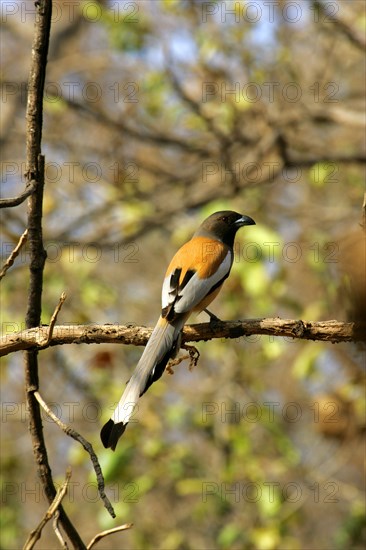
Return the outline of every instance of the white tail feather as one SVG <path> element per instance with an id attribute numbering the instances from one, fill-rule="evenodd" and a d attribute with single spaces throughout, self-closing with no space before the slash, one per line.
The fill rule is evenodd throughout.
<path id="1" fill-rule="evenodd" d="M 158 363 L 162 360 L 168 351 L 172 348 L 177 337 L 182 327 L 180 326 L 176 327 L 165 321 L 159 318 L 158 322 L 155 327 L 132 376 L 128 383 L 124 392 L 111 418 L 116 424 L 120 423 L 127 424 L 133 413 L 140 395 L 144 391 L 149 377 Z"/>

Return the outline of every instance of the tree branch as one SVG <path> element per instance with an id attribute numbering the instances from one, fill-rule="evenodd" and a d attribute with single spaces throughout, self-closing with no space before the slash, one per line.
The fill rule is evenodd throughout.
<path id="1" fill-rule="evenodd" d="M 225 321 L 188 325 L 184 327 L 182 343 L 203 341 L 222 338 L 234 339 L 245 336 L 258 335 L 268 335 L 306 340 L 323 341 L 334 343 L 347 342 L 366 341 L 366 327 L 364 323 L 354 322 L 344 322 L 333 320 L 312 322 L 312 321 L 295 320 L 276 318 L 263 318 L 238 321 Z M 109 343 L 141 346 L 145 346 L 153 329 L 141 326 L 112 324 L 99 325 L 93 324 L 91 325 L 56 325 L 48 345 L 53 346 L 67 344 L 94 344 Z M 16 351 L 42 347 L 50 330 L 46 324 L 42 326 L 4 335 L 0 340 L 0 357 Z"/>
<path id="2" fill-rule="evenodd" d="M 20 251 L 21 248 L 26 240 L 27 240 L 28 230 L 26 229 L 21 236 L 16 246 L 9 256 L 0 272 L 0 280 L 4 277 L 7 271 L 13 264 Z"/>
<path id="3" fill-rule="evenodd" d="M 364 52 L 366 45 L 366 40 L 364 32 L 351 22 L 348 15 L 343 13 L 344 12 L 344 8 L 333 14 L 333 10 L 329 11 L 329 2 L 324 3 L 318 0 L 314 3 L 327 18 L 332 21 L 335 26 L 347 37 L 352 44 Z M 335 6 L 333 5 L 331 8 Z"/>
<path id="4" fill-rule="evenodd" d="M 150 130 L 150 132 L 142 131 L 127 125 L 123 121 L 113 119 L 106 114 L 99 110 L 94 109 L 84 103 L 77 102 L 64 95 L 63 99 L 67 106 L 85 115 L 90 116 L 97 121 L 118 132 L 137 140 L 157 147 L 164 146 L 175 148 L 184 152 L 192 153 L 204 158 L 209 157 L 210 151 L 205 148 L 185 140 L 175 136 L 161 133 L 155 128 Z"/>
<path id="5" fill-rule="evenodd" d="M 51 410 L 43 399 L 38 391 L 33 393 L 37 400 L 50 418 L 57 424 L 64 433 L 80 443 L 89 455 L 96 475 L 99 495 L 108 511 L 114 519 L 116 516 L 114 510 L 108 498 L 105 493 L 105 484 L 103 474 L 97 457 L 91 444 L 80 434 L 75 430 L 60 420 Z"/>
<path id="6" fill-rule="evenodd" d="M 39 524 L 36 529 L 31 532 L 24 546 L 23 550 L 31 550 L 39 539 L 41 538 L 42 531 L 45 526 L 50 519 L 55 515 L 65 495 L 66 495 L 71 476 L 71 469 L 68 468 L 65 481 L 58 491 L 54 499 L 48 509 L 46 513 Z"/>
<path id="7" fill-rule="evenodd" d="M 41 154 L 41 147 L 43 112 L 43 95 L 48 52 L 52 10 L 52 0 L 39 0 L 36 4 L 36 16 L 32 49 L 32 54 L 28 85 L 28 92 L 26 118 L 27 125 L 26 142 L 26 176 L 29 186 L 34 179 L 35 188 L 28 200 L 28 236 L 30 260 L 30 278 L 26 319 L 26 325 L 28 329 L 39 326 L 41 318 L 41 304 L 43 280 L 43 273 L 46 255 L 43 245 L 42 226 L 43 193 L 44 183 L 44 158 Z M 27 404 L 29 415 L 29 428 L 32 440 L 33 450 L 44 492 L 48 501 L 52 503 L 56 495 L 56 490 L 53 480 L 44 438 L 40 406 L 34 394 L 38 389 L 38 350 L 32 349 L 26 351 L 24 358 L 25 364 L 25 388 Z M 60 523 L 73 544 L 74 548 L 85 550 L 85 546 L 78 533 L 72 524 L 61 505 L 59 505 L 59 515 Z"/>
<path id="8" fill-rule="evenodd" d="M 87 550 L 89 550 L 100 540 L 105 537 L 115 533 L 120 532 L 124 530 L 130 529 L 133 525 L 132 523 L 128 523 L 130 524 L 126 524 L 110 529 L 97 534 L 90 542 L 87 547 Z"/>
<path id="9" fill-rule="evenodd" d="M 6 208 L 13 207 L 17 206 L 24 202 L 31 194 L 33 194 L 36 188 L 37 184 L 37 182 L 33 180 L 30 180 L 26 185 L 26 187 L 23 193 L 14 198 L 8 198 L 0 199 L 0 209 L 2 208 Z"/>
<path id="10" fill-rule="evenodd" d="M 42 347 L 48 347 L 49 343 L 52 338 L 52 336 L 57 317 L 66 299 L 66 293 L 62 292 L 58 303 L 50 320 L 49 328 L 46 339 L 45 340 Z"/>

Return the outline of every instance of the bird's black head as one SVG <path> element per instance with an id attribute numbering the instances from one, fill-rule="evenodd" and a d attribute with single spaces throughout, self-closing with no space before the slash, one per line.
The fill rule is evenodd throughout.
<path id="1" fill-rule="evenodd" d="M 219 211 L 211 215 L 205 219 L 195 234 L 195 236 L 205 236 L 219 240 L 232 247 L 233 245 L 236 233 L 239 228 L 246 225 L 255 225 L 255 221 L 251 218 L 249 216 L 243 215 L 233 211 Z"/>

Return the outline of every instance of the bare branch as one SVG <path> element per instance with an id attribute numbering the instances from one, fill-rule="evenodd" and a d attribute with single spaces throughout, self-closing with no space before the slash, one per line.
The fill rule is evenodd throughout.
<path id="1" fill-rule="evenodd" d="M 62 307 L 62 306 L 66 299 L 66 293 L 64 292 L 63 291 L 60 297 L 59 302 L 55 309 L 50 321 L 50 324 L 48 328 L 48 332 L 44 342 L 41 347 L 47 347 L 49 344 L 52 338 L 54 328 L 57 318 L 58 314 Z"/>
<path id="2" fill-rule="evenodd" d="M 364 113 L 362 112 L 339 106 L 328 107 L 327 109 L 320 109 L 315 106 L 309 111 L 314 122 L 332 122 L 340 125 L 349 126 L 360 127 L 364 128 L 366 124 Z M 361 153 L 355 158 L 360 158 L 360 162 L 364 161 L 365 157 Z"/>
<path id="3" fill-rule="evenodd" d="M 21 248 L 26 241 L 27 239 L 28 234 L 28 230 L 26 229 L 21 236 L 16 246 L 6 261 L 0 273 L 0 280 L 4 277 L 7 271 L 13 264 L 20 251 Z"/>
<path id="4" fill-rule="evenodd" d="M 105 484 L 103 474 L 97 457 L 91 444 L 75 430 L 60 420 L 51 410 L 43 399 L 37 390 L 34 395 L 38 402 L 42 407 L 50 418 L 68 435 L 80 443 L 90 456 L 95 472 L 97 480 L 98 489 L 100 496 L 103 501 L 104 505 L 112 517 L 115 518 L 115 512 L 108 498 L 105 493 Z"/>
<path id="5" fill-rule="evenodd" d="M 324 13 L 328 18 L 328 19 L 332 21 L 336 28 L 346 36 L 353 45 L 360 49 L 364 52 L 366 46 L 366 42 L 365 33 L 352 24 L 347 14 L 344 14 L 344 8 L 338 12 L 329 11 L 329 2 L 324 3 L 318 0 L 314 4 L 319 7 L 320 11 Z"/>
<path id="6" fill-rule="evenodd" d="M 202 108 L 202 103 L 194 99 L 186 91 L 173 69 L 174 65 L 174 62 L 171 58 L 167 49 L 166 49 L 165 53 L 168 58 L 167 71 L 173 88 L 179 96 L 180 98 L 190 109 L 194 113 L 198 116 L 212 134 L 217 137 L 223 146 L 227 146 L 229 144 L 229 140 L 227 136 L 221 132 L 221 130 L 215 126 L 214 120 L 206 116 Z"/>
<path id="7" fill-rule="evenodd" d="M 120 532 L 124 530 L 130 529 L 133 525 L 132 523 L 128 523 L 130 524 L 126 524 L 110 529 L 97 534 L 90 542 L 87 546 L 87 550 L 89 550 L 101 539 L 114 533 Z"/>
<path id="8" fill-rule="evenodd" d="M 28 199 L 28 217 L 27 224 L 30 261 L 29 266 L 29 286 L 26 319 L 26 325 L 28 329 L 39 326 L 41 318 L 41 307 L 43 280 L 43 273 L 46 255 L 43 245 L 42 223 L 45 158 L 41 153 L 41 147 L 43 116 L 43 97 L 52 14 L 52 0 L 40 0 L 35 4 L 36 12 L 30 69 L 29 74 L 26 119 L 27 128 L 26 133 L 26 178 L 30 185 L 34 179 L 34 190 Z M 29 416 L 29 428 L 31 436 L 34 456 L 38 472 L 46 498 L 51 504 L 57 495 L 48 458 L 43 430 L 40 406 L 34 394 L 38 389 L 39 382 L 38 373 L 38 350 L 27 350 L 24 355 L 25 369 L 25 389 L 27 405 Z M 59 516 L 61 525 L 72 542 L 75 549 L 85 550 L 85 545 L 60 503 L 59 508 Z"/>
<path id="9" fill-rule="evenodd" d="M 206 323 L 186 325 L 183 330 L 183 343 L 222 338 L 228 338 L 233 339 L 244 336 L 257 335 L 268 335 L 318 341 L 325 341 L 333 343 L 346 342 L 366 341 L 366 328 L 363 323 L 355 322 L 345 322 L 334 320 L 312 322 L 308 321 L 276 318 L 263 318 L 259 319 L 249 319 L 241 321 L 223 321 L 215 323 Z M 94 324 L 92 325 L 56 325 L 48 345 L 53 346 L 67 344 L 117 344 L 145 346 L 153 329 L 141 326 L 110 324 L 101 325 Z M 0 357 L 16 351 L 42 347 L 50 328 L 47 325 L 5 335 L 0 340 Z"/>
<path id="10" fill-rule="evenodd" d="M 54 515 L 57 511 L 63 499 L 67 492 L 68 485 L 70 481 L 71 475 L 71 469 L 67 468 L 66 477 L 65 481 L 58 491 L 54 499 L 48 509 L 46 513 L 39 524 L 36 529 L 31 532 L 22 550 L 31 550 L 39 539 L 40 539 L 43 529 L 47 523 Z"/>
<path id="11" fill-rule="evenodd" d="M 204 158 L 208 157 L 210 154 L 209 150 L 204 148 L 197 144 L 196 145 L 172 135 L 162 134 L 156 129 L 148 133 L 137 129 L 127 125 L 121 120 L 115 120 L 108 116 L 104 113 L 96 110 L 85 104 L 72 100 L 68 97 L 64 95 L 63 99 L 68 106 L 82 114 L 90 116 L 113 130 L 128 136 L 144 143 L 148 143 L 153 146 L 169 146 L 185 152 L 192 153 Z"/>
<path id="12" fill-rule="evenodd" d="M 36 180 L 32 180 L 28 183 L 27 183 L 26 187 L 23 193 L 22 193 L 18 196 L 14 198 L 10 198 L 0 199 L 0 209 L 2 208 L 6 208 L 13 207 L 17 206 L 24 202 L 29 196 L 33 194 L 36 188 L 37 184 Z"/>
<path id="13" fill-rule="evenodd" d="M 57 509 L 54 515 L 53 526 L 53 528 L 56 535 L 56 536 L 60 542 L 61 546 L 64 550 L 68 550 L 68 545 L 66 541 L 65 541 L 61 532 L 59 528 L 59 512 Z"/>

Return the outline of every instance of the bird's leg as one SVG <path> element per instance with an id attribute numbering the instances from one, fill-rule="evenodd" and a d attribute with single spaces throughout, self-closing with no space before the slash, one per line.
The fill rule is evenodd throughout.
<path id="1" fill-rule="evenodd" d="M 218 323 L 223 322 L 220 319 L 206 308 L 203 310 L 210 318 L 210 323 Z"/>
<path id="2" fill-rule="evenodd" d="M 170 357 L 171 359 L 175 359 L 178 354 L 181 347 L 182 337 L 182 333 L 181 331 L 178 335 L 177 339 L 171 351 Z"/>
<path id="3" fill-rule="evenodd" d="M 173 366 L 180 363 L 182 359 L 176 359 L 177 356 L 181 347 L 182 335 L 182 333 L 180 332 L 176 341 L 171 350 L 169 360 L 166 367 L 166 371 L 170 374 L 174 374 Z"/>

